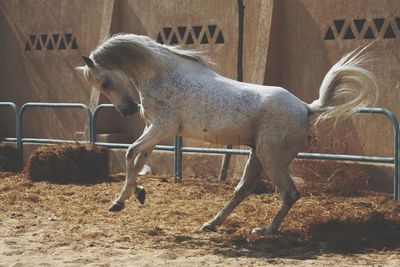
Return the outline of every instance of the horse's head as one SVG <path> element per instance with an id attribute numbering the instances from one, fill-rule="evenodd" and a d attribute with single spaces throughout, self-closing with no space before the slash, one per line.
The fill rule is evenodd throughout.
<path id="1" fill-rule="evenodd" d="M 105 68 L 94 62 L 91 58 L 86 56 L 82 56 L 83 59 L 86 65 L 79 67 L 75 68 L 80 71 L 84 74 L 85 79 L 94 87 L 102 92 L 115 106 L 118 111 L 124 116 L 133 114 L 138 111 L 138 104 L 134 100 L 132 94 L 132 83 L 128 76 L 122 71 L 118 69 L 111 69 Z"/>

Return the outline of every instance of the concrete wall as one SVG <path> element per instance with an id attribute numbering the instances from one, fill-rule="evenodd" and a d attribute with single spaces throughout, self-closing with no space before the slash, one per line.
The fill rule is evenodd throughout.
<path id="1" fill-rule="evenodd" d="M 309 103 L 318 97 L 318 88 L 325 74 L 331 66 L 345 54 L 354 49 L 374 41 L 373 49 L 377 60 L 366 66 L 377 76 L 379 91 L 379 100 L 376 106 L 386 108 L 394 112 L 400 118 L 399 100 L 400 68 L 400 2 L 393 0 L 376 1 L 372 0 L 355 0 L 351 1 L 329 0 L 314 1 L 310 0 L 281 0 L 277 8 L 274 29 L 273 48 L 270 52 L 277 55 L 273 63 L 269 61 L 271 68 L 276 68 L 275 83 L 287 88 L 304 101 Z M 392 146 L 393 136 L 390 124 L 383 118 L 375 116 L 358 115 L 346 122 L 340 122 L 335 129 L 329 125 L 319 126 L 315 133 L 320 145 L 320 151 L 364 154 L 384 156 L 393 154 Z"/>
<path id="2" fill-rule="evenodd" d="M 1 40 L 0 59 L 0 101 L 12 101 L 19 105 L 29 101 L 44 102 L 80 102 L 87 103 L 90 96 L 90 90 L 73 67 L 80 63 L 80 55 L 88 53 L 93 47 L 97 45 L 100 38 L 102 17 L 105 12 L 102 7 L 106 1 L 100 0 L 90 0 L 86 1 L 74 0 L 61 0 L 57 1 L 39 0 L 0 0 L 0 30 Z M 26 127 L 25 133 L 30 136 L 72 138 L 75 131 L 81 130 L 85 117 L 83 113 L 70 111 L 55 112 L 47 110 L 39 114 L 33 111 L 27 113 L 25 123 Z M 0 125 L 9 134 L 13 133 L 13 124 L 8 113 L 0 117 Z"/>
<path id="3" fill-rule="evenodd" d="M 199 49 L 207 51 L 217 64 L 214 68 L 217 72 L 234 79 L 238 79 L 238 62 L 239 24 L 238 5 L 237 1 L 228 0 L 212 1 L 214 0 L 170 1 L 144 0 L 124 0 L 115 2 L 115 12 L 113 18 L 113 32 L 135 33 L 149 36 L 161 43 L 172 45 L 179 45 L 188 49 Z M 247 13 L 252 15 L 244 16 L 243 61 L 243 76 L 246 81 L 257 83 L 263 83 L 267 59 L 267 54 L 273 6 L 273 0 L 266 1 L 244 1 Z M 102 132 L 113 131 L 113 128 L 106 128 L 106 121 L 112 117 L 114 124 L 120 125 L 121 132 L 133 132 L 136 138 L 144 126 L 137 116 L 122 119 L 116 114 L 109 112 L 104 112 L 104 117 L 100 118 L 100 124 L 104 122 Z M 185 138 L 185 144 L 196 145 L 210 145 Z M 98 103 L 103 103 L 108 101 L 98 96 Z M 163 143 L 172 143 L 171 139 Z"/>
<path id="4" fill-rule="evenodd" d="M 229 0 L 184 0 L 168 1 L 146 0 L 15 0 L 0 0 L 0 34 L 1 38 L 0 61 L 0 101 L 13 101 L 20 105 L 28 101 L 69 102 L 83 102 L 93 107 L 108 100 L 89 88 L 80 75 L 73 70 L 74 66 L 81 64 L 80 54 L 89 54 L 107 34 L 121 32 L 130 32 L 149 35 L 160 42 L 207 50 L 218 64 L 214 70 L 234 79 L 238 78 L 238 63 L 239 21 L 238 2 Z M 400 2 L 395 0 L 318 0 L 258 0 L 243 0 L 244 5 L 243 60 L 243 81 L 283 86 L 305 101 L 310 102 L 318 97 L 318 87 L 329 68 L 347 52 L 375 40 L 374 49 L 378 60 L 367 66 L 378 78 L 380 94 L 377 106 L 387 108 L 400 117 L 400 109 L 398 104 L 400 80 L 399 70 L 400 52 Z M 390 124 L 383 118 L 376 116 L 356 115 L 351 120 L 338 123 L 336 128 L 328 124 L 315 129 L 311 150 L 315 151 L 387 156 L 392 154 L 392 133 Z M 40 113 L 30 112 L 26 119 L 27 134 L 32 136 L 72 138 L 75 131 L 83 131 L 84 115 L 78 112 L 65 111 Z M 105 111 L 99 115 L 98 132 L 119 136 L 132 141 L 142 132 L 143 124 L 138 116 L 123 119 L 117 112 Z M 8 135 L 13 134 L 14 120 L 10 114 L 1 109 L 0 126 Z M 206 144 L 185 140 L 189 144 L 202 145 Z M 60 48 L 61 40 L 65 43 L 65 48 Z M 56 43 L 55 34 L 59 34 Z"/>

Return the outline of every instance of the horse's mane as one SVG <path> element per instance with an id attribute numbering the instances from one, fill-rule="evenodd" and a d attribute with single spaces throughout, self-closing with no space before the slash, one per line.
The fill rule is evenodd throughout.
<path id="1" fill-rule="evenodd" d="M 178 46 L 173 46 L 163 45 L 164 47 L 165 48 L 174 54 L 178 55 L 179 56 L 196 62 L 204 66 L 212 65 L 215 64 L 210 58 L 208 55 L 201 51 L 197 50 L 186 50 L 182 49 Z"/>
<path id="2" fill-rule="evenodd" d="M 207 65 L 213 64 L 212 60 L 203 52 L 196 50 L 185 50 L 175 46 L 161 45 L 149 37 L 135 34 L 118 34 L 107 38 L 92 52 L 92 56 L 95 62 L 106 68 L 118 68 L 127 71 L 135 64 L 147 63 L 148 64 L 157 65 L 159 61 L 157 57 L 168 52 L 178 56 L 192 61 L 207 67 Z"/>

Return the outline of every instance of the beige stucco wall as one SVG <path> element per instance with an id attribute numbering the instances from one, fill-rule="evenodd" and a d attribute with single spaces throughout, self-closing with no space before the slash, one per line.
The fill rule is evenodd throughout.
<path id="1" fill-rule="evenodd" d="M 237 1 L 190 0 L 170 1 L 142 0 L 21 0 L 17 1 L 0 0 L 0 31 L 2 47 L 0 54 L 0 101 L 12 101 L 20 105 L 29 101 L 52 102 L 81 102 L 92 106 L 109 101 L 91 90 L 79 74 L 72 69 L 81 63 L 80 55 L 89 53 L 107 34 L 119 32 L 131 32 L 148 35 L 156 39 L 160 35 L 163 42 L 171 43 L 176 33 L 177 43 L 187 48 L 199 48 L 207 50 L 218 64 L 214 68 L 220 73 L 232 78 L 237 78 L 238 20 Z M 352 0 L 278 0 L 245 0 L 244 27 L 243 76 L 245 81 L 283 86 L 305 101 L 310 102 L 318 97 L 318 88 L 326 72 L 341 56 L 359 46 L 376 40 L 374 47 L 378 60 L 368 65 L 378 78 L 380 94 L 377 106 L 390 109 L 400 118 L 399 102 L 400 2 L 395 0 Z M 350 153 L 386 156 L 392 153 L 392 132 L 389 124 L 384 118 L 365 116 L 355 116 L 347 122 L 339 122 L 336 128 L 327 125 L 319 127 L 316 134 L 319 141 L 316 150 L 343 153 Z M 26 119 L 26 134 L 32 136 L 63 138 L 73 138 L 74 132 L 83 131 L 84 113 L 72 111 L 46 112 L 39 114 L 30 111 Z M 99 118 L 98 129 L 100 133 L 132 133 L 132 140 L 142 132 L 143 124 L 138 116 L 122 119 L 117 112 L 104 111 Z M 72 41 L 63 49 L 36 49 L 37 41 L 29 41 L 32 35 L 41 39 L 41 34 L 47 34 L 44 45 L 48 46 L 51 35 L 60 33 L 66 43 L 66 34 L 72 33 L 72 40 L 77 41 L 77 48 L 72 48 Z M 11 114 L 0 109 L 0 125 L 8 134 L 12 134 L 14 122 Z M 187 35 L 196 35 L 195 26 L 200 26 L 200 37 L 188 44 Z M 363 27 L 358 31 L 355 21 L 365 19 Z M 371 39 L 365 39 L 369 26 L 375 37 Z M 224 42 L 217 42 L 217 31 L 222 33 Z M 25 52 L 26 41 L 35 48 Z M 346 35 L 349 26 L 355 37 Z M 201 42 L 204 35 L 209 39 L 207 44 Z M 179 37 L 179 28 L 184 32 L 184 38 Z M 325 38 L 330 27 L 333 35 Z M 337 27 L 344 20 L 339 34 Z M 171 27 L 171 33 L 167 36 L 165 31 Z M 389 25 L 394 33 L 387 34 Z M 209 30 L 215 26 L 214 36 Z M 191 140 L 190 144 L 203 144 Z"/>
<path id="2" fill-rule="evenodd" d="M 147 35 L 162 43 L 181 46 L 188 49 L 200 49 L 206 51 L 217 64 L 211 67 L 219 73 L 234 79 L 238 77 L 237 69 L 238 53 L 238 10 L 237 1 L 225 0 L 218 1 L 208 0 L 176 1 L 136 0 L 122 0 L 116 1 L 112 32 L 134 33 Z M 244 27 L 243 76 L 245 80 L 257 83 L 263 83 L 267 59 L 267 52 L 269 45 L 269 36 L 273 7 L 273 0 L 265 1 L 244 1 L 248 15 L 244 17 Z M 102 132 L 115 132 L 117 126 L 120 132 L 133 132 L 136 138 L 142 131 L 144 124 L 137 115 L 132 118 L 121 118 L 113 112 L 105 111 L 99 121 Z M 185 144 L 207 146 L 208 144 L 185 138 Z M 98 97 L 99 103 L 106 103 L 106 99 Z M 107 125 L 109 120 L 113 120 L 113 126 Z M 171 139 L 163 143 L 172 143 Z"/>
<path id="3" fill-rule="evenodd" d="M 89 53 L 90 49 L 98 44 L 103 13 L 103 0 L 90 0 L 86 1 L 74 0 L 60 0 L 56 1 L 42 0 L 22 0 L 18 1 L 0 0 L 0 32 L 1 38 L 0 61 L 0 101 L 12 101 L 19 105 L 29 102 L 78 102 L 87 103 L 90 96 L 90 90 L 73 67 L 80 64 L 80 55 Z M 85 113 L 66 110 L 57 112 L 49 110 L 39 113 L 33 110 L 26 113 L 25 120 L 25 133 L 29 136 L 51 137 L 58 138 L 73 138 L 74 132 L 82 130 L 82 125 L 85 120 Z M 8 135 L 13 131 L 12 121 L 9 115 L 0 117 L 0 127 L 6 128 Z"/>
<path id="4" fill-rule="evenodd" d="M 271 62 L 271 66 L 276 69 L 275 82 L 291 91 L 300 98 L 309 103 L 318 97 L 318 89 L 324 76 L 330 67 L 345 54 L 360 46 L 375 41 L 372 49 L 375 54 L 376 60 L 365 66 L 377 76 L 379 91 L 379 100 L 376 106 L 386 108 L 394 112 L 400 118 L 399 100 L 400 66 L 400 2 L 393 0 L 376 1 L 372 0 L 323 0 L 319 1 L 307 0 L 284 0 L 279 2 L 275 28 L 274 49 L 269 52 L 276 55 L 275 61 Z M 355 115 L 347 122 L 338 122 L 336 129 L 330 125 L 320 125 L 316 131 L 317 137 L 320 141 L 320 151 L 326 151 L 340 153 L 351 153 L 369 155 L 392 155 L 393 132 L 391 126 L 385 118 L 378 116 Z M 329 34 L 328 29 L 332 29 L 333 36 Z M 372 30 L 373 36 L 368 32 Z"/>

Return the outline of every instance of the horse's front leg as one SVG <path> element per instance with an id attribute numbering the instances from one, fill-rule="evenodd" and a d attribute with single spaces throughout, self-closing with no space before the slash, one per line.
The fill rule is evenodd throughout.
<path id="1" fill-rule="evenodd" d="M 144 204 L 145 200 L 145 191 L 142 186 L 138 186 L 136 182 L 137 175 L 143 167 L 147 159 L 153 151 L 154 147 L 143 151 L 139 153 L 135 160 L 129 159 L 126 160 L 126 174 L 127 176 L 124 187 L 118 199 L 110 206 L 109 211 L 118 211 L 124 208 L 124 204 L 123 200 L 128 199 L 133 192 L 141 204 Z"/>
<path id="2" fill-rule="evenodd" d="M 143 187 L 137 185 L 136 180 L 137 174 L 143 166 L 146 160 L 152 151 L 155 145 L 161 141 L 173 135 L 169 134 L 169 132 L 153 124 L 146 128 L 144 132 L 141 137 L 129 147 L 127 151 L 125 156 L 126 160 L 126 177 L 124 186 L 119 196 L 111 205 L 108 209 L 110 211 L 121 211 L 124 207 L 124 202 L 130 197 L 133 192 L 142 205 L 144 204 L 145 198 L 145 192 Z"/>

